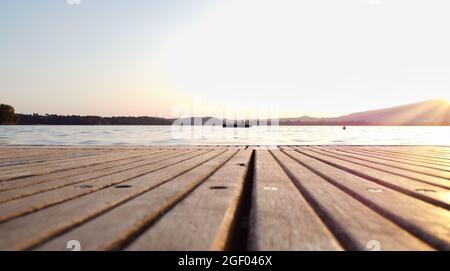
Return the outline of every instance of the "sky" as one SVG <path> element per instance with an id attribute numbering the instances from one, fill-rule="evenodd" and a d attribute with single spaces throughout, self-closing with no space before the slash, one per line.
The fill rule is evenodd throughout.
<path id="1" fill-rule="evenodd" d="M 0 0 L 0 102 L 12 105 L 21 113 L 45 113 L 111 116 L 115 115 L 138 116 L 144 115 L 172 117 L 182 111 L 187 115 L 195 113 L 199 99 L 205 115 L 215 115 L 227 108 L 239 108 L 258 115 L 258 108 L 276 107 L 281 117 L 293 117 L 305 115 L 325 117 L 404 104 L 434 98 L 450 99 L 450 0 L 317 0 L 313 1 L 289 0 L 268 1 L 264 0 L 159 0 L 39 0 Z"/>

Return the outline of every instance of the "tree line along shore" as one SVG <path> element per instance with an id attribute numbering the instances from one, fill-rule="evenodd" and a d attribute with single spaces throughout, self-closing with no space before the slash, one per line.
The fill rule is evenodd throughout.
<path id="1" fill-rule="evenodd" d="M 181 119 L 156 117 L 144 116 L 119 116 L 111 117 L 91 116 L 69 115 L 45 114 L 43 115 L 35 113 L 31 114 L 24 114 L 16 113 L 12 106 L 5 104 L 0 104 L 0 125 L 181 125 L 212 125 L 221 126 L 225 124 L 229 127 L 241 127 L 238 123 L 245 123 L 244 127 L 272 125 L 293 126 L 397 126 L 450 126 L 450 112 L 443 114 L 442 118 L 428 117 L 424 114 L 419 118 L 398 122 L 395 112 L 386 112 L 393 109 L 382 110 L 386 113 L 381 114 L 379 109 L 376 115 L 383 115 L 383 119 L 374 120 L 370 111 L 361 113 L 357 113 L 335 118 L 316 118 L 305 116 L 299 118 L 279 119 L 274 123 L 269 120 L 227 120 L 211 117 L 188 117 Z M 415 108 L 407 108 L 407 111 L 415 111 Z M 436 116 L 432 111 L 429 116 Z M 404 114 L 404 109 L 400 115 Z M 230 125 L 230 123 L 235 123 L 235 125 Z"/>

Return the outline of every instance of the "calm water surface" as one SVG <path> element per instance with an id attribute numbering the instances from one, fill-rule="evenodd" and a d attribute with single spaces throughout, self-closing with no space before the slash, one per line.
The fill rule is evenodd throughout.
<path id="1" fill-rule="evenodd" d="M 450 127 L 401 127 L 375 126 L 367 127 L 363 126 L 349 127 L 344 131 L 341 126 L 293 126 L 238 128 L 206 127 L 153 126 L 0 126 L 0 144 L 39 145 L 84 145 L 107 144 L 122 145 L 185 144 L 268 145 L 276 145 L 295 144 L 299 145 L 326 144 L 353 145 L 450 145 Z"/>

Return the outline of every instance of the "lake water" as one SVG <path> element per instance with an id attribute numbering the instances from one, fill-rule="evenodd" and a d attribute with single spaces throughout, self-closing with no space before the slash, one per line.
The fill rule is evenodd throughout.
<path id="1" fill-rule="evenodd" d="M 430 127 L 350 126 L 344 131 L 341 126 L 292 126 L 237 128 L 207 127 L 152 126 L 40 126 L 0 126 L 0 144 L 29 145 L 93 145 L 97 144 L 130 145 L 151 145 L 155 144 L 168 145 L 176 144 L 261 145 L 302 145 L 325 144 L 350 145 L 450 145 L 450 127 Z"/>

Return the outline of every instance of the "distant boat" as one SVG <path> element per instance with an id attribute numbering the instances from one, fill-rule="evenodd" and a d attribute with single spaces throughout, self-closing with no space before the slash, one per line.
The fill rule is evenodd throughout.
<path id="1" fill-rule="evenodd" d="M 249 122 L 240 121 L 239 125 L 236 121 L 233 121 L 233 123 L 229 123 L 225 121 L 225 123 L 223 123 L 223 128 L 249 128 L 252 126 L 249 123 Z"/>

